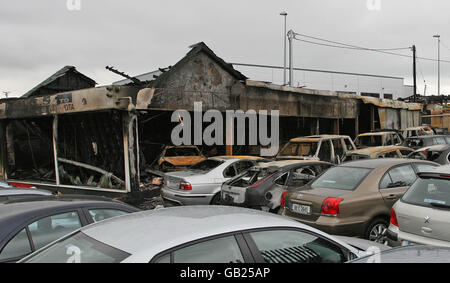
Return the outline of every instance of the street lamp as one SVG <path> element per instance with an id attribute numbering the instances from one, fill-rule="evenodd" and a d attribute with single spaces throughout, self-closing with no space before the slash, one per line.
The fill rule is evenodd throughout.
<path id="1" fill-rule="evenodd" d="M 438 95 L 440 95 L 440 35 L 434 35 L 433 37 L 438 39 Z"/>
<path id="2" fill-rule="evenodd" d="M 284 74 L 283 85 L 284 85 L 288 84 L 286 82 L 286 48 L 287 42 L 286 44 L 287 30 L 287 26 L 286 28 L 287 20 L 287 12 L 284 12 L 284 11 L 279 14 L 282 16 L 284 16 L 284 22 L 285 20 L 284 29 L 284 35 L 283 33 L 284 40 Z"/>

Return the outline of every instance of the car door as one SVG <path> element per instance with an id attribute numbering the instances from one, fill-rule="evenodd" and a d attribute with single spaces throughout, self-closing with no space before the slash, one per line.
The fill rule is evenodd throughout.
<path id="1" fill-rule="evenodd" d="M 347 261 L 356 257 L 352 252 L 335 242 L 322 236 L 309 231 L 292 228 L 274 228 L 270 229 L 261 229 L 245 233 L 244 237 L 257 263 L 342 263 Z"/>
<path id="2" fill-rule="evenodd" d="M 406 191 L 413 183 L 417 178 L 416 172 L 410 163 L 406 164 L 399 165 L 389 169 L 385 174 L 381 180 L 379 186 L 379 190 L 388 209 L 392 207 L 396 201 L 400 199 Z"/>
<path id="3" fill-rule="evenodd" d="M 178 247 L 163 252 L 153 258 L 150 262 L 157 263 L 227 263 L 252 263 L 254 260 L 246 243 L 241 233 L 231 234 L 215 236 L 187 243 Z"/>
<path id="4" fill-rule="evenodd" d="M 320 161 L 331 162 L 333 163 L 333 156 L 334 156 L 332 152 L 333 146 L 332 148 L 331 140 L 324 140 L 320 142 L 320 147 L 317 158 L 318 157 Z"/>
<path id="5" fill-rule="evenodd" d="M 49 215 L 42 216 L 37 219 L 33 219 L 31 223 L 25 225 L 20 227 L 20 231 L 14 235 L 4 247 L 0 253 L 0 262 L 14 262 L 31 253 L 39 249 L 53 241 L 67 234 L 88 224 L 80 209 L 67 210 L 69 211 L 60 212 Z"/>

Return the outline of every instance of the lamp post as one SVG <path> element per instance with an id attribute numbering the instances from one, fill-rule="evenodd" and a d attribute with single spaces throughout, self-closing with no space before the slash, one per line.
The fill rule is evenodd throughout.
<path id="1" fill-rule="evenodd" d="M 283 85 L 285 85 L 287 84 L 286 79 L 286 46 L 287 30 L 286 32 L 287 26 L 286 28 L 287 20 L 287 15 L 289 15 L 285 12 L 281 12 L 280 15 L 283 16 L 284 16 L 284 23 L 285 21 L 284 28 L 284 35 L 283 33 L 284 41 L 284 74 Z"/>
<path id="2" fill-rule="evenodd" d="M 440 95 L 440 35 L 434 35 L 433 37 L 438 39 L 438 95 Z"/>

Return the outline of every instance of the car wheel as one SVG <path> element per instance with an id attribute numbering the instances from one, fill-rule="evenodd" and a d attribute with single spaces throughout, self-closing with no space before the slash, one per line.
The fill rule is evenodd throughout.
<path id="1" fill-rule="evenodd" d="M 382 218 L 377 218 L 371 222 L 366 231 L 366 233 L 365 238 L 371 241 L 378 242 L 376 243 L 386 244 L 387 242 L 386 232 L 389 226 L 388 221 Z"/>
<path id="2" fill-rule="evenodd" d="M 221 194 L 219 193 L 217 193 L 212 199 L 210 203 L 210 205 L 221 205 Z"/>

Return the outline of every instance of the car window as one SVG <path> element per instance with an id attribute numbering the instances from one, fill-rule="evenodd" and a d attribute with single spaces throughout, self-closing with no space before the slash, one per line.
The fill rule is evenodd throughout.
<path id="1" fill-rule="evenodd" d="M 418 179 L 405 194 L 402 199 L 405 202 L 418 205 L 430 207 L 437 207 L 449 209 L 450 207 L 450 179 L 426 178 L 418 178 Z"/>
<path id="2" fill-rule="evenodd" d="M 210 159 L 206 159 L 206 160 L 200 162 L 196 164 L 189 167 L 189 170 L 204 172 L 208 172 L 225 162 L 223 161 Z"/>
<path id="3" fill-rule="evenodd" d="M 283 186 L 285 185 L 289 174 L 287 173 L 289 172 L 287 172 L 283 174 L 274 181 L 277 185 Z"/>
<path id="4" fill-rule="evenodd" d="M 4 260 L 17 258 L 22 257 L 26 255 L 31 253 L 32 251 L 26 229 L 23 229 L 11 240 L 9 242 L 3 249 L 0 254 L 0 260 Z"/>
<path id="5" fill-rule="evenodd" d="M 416 174 L 411 165 L 407 164 L 409 165 L 404 165 L 396 167 L 388 171 L 387 174 L 390 177 L 391 181 L 390 183 L 386 183 L 386 176 L 383 178 L 380 184 L 380 189 L 396 188 L 399 187 L 409 186 L 415 181 L 417 177 Z"/>
<path id="6" fill-rule="evenodd" d="M 302 186 L 306 184 L 313 179 L 314 179 L 317 174 L 315 169 L 314 166 L 303 166 L 303 167 L 292 169 L 291 172 L 289 180 L 290 181 L 286 184 L 291 187 L 298 187 Z"/>
<path id="7" fill-rule="evenodd" d="M 89 210 L 89 213 L 94 221 L 94 222 L 98 222 L 106 219 L 122 215 L 128 214 L 128 212 L 123 211 L 115 209 L 93 209 Z"/>
<path id="8" fill-rule="evenodd" d="M 400 134 L 395 133 L 397 134 L 394 134 L 394 144 L 400 144 L 402 141 L 399 135 Z"/>
<path id="9" fill-rule="evenodd" d="M 187 247 L 174 251 L 173 254 L 174 263 L 244 263 L 244 259 L 236 240 L 234 236 L 229 236 L 221 238 L 210 240 L 191 245 Z"/>
<path id="10" fill-rule="evenodd" d="M 255 165 L 255 164 L 250 161 L 240 161 L 235 164 L 237 170 L 237 174 L 240 174 L 247 170 Z"/>
<path id="11" fill-rule="evenodd" d="M 339 166 L 331 168 L 315 180 L 311 185 L 312 188 L 325 188 L 329 189 L 350 190 L 355 190 L 358 185 L 364 180 L 369 173 L 370 173 L 371 169 L 354 167 Z"/>
<path id="12" fill-rule="evenodd" d="M 26 261 L 30 263 L 118 263 L 130 256 L 130 254 L 98 241 L 80 232 L 78 232 L 66 238 L 61 239 L 50 246 L 42 250 Z"/>
<path id="13" fill-rule="evenodd" d="M 231 165 L 229 166 L 225 169 L 223 173 L 224 177 L 229 178 L 233 177 L 237 175 L 235 170 L 234 165 Z"/>
<path id="14" fill-rule="evenodd" d="M 437 138 L 433 138 L 433 145 L 437 145 L 446 144 L 446 140 L 442 137 L 435 137 Z"/>
<path id="15" fill-rule="evenodd" d="M 289 230 L 272 230 L 270 231 L 264 231 L 249 233 L 256 245 L 262 257 L 266 263 L 341 263 L 346 261 L 346 258 L 341 249 L 341 248 L 332 242 L 311 234 L 305 232 Z"/>
<path id="16" fill-rule="evenodd" d="M 345 138 L 342 140 L 344 140 L 347 150 L 356 150 L 356 149 L 352 143 L 352 142 L 349 138 Z"/>
<path id="17" fill-rule="evenodd" d="M 28 226 L 35 249 L 39 249 L 44 246 L 53 241 L 79 228 L 81 228 L 81 224 L 79 216 L 77 212 L 67 212 L 69 213 L 58 214 L 43 218 L 35 222 Z"/>

